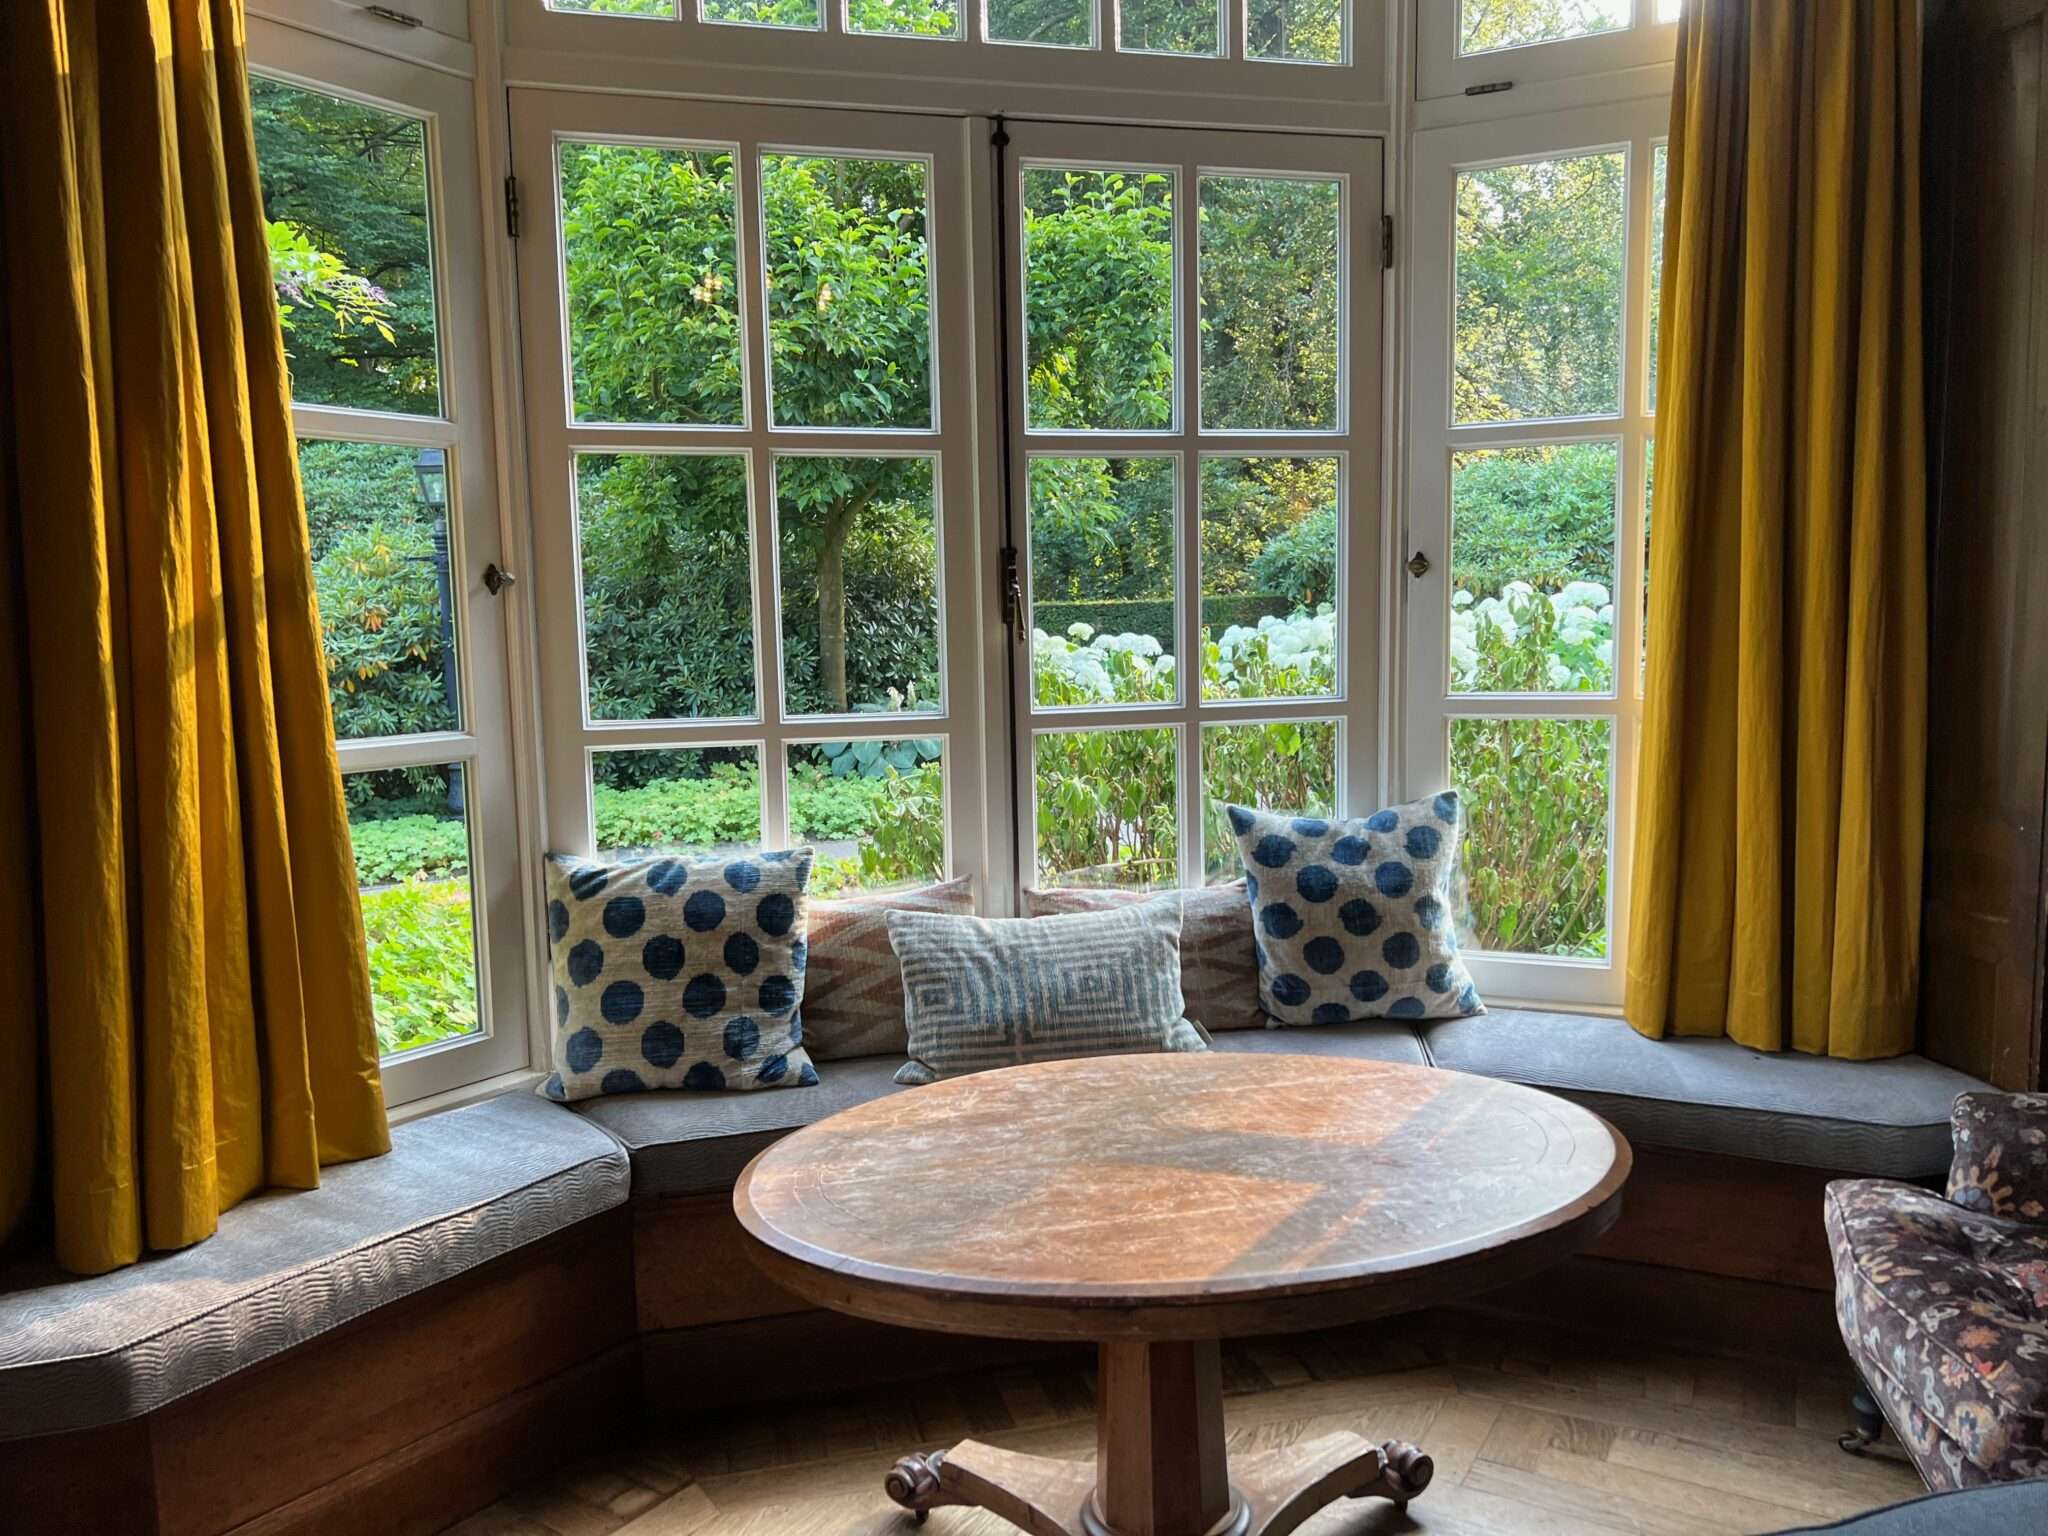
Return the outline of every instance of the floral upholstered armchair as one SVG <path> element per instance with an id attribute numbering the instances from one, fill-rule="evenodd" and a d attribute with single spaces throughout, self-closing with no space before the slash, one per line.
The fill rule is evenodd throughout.
<path id="1" fill-rule="evenodd" d="M 1828 1185 L 1825 1218 L 1832 1249 L 1837 1313 L 1843 1338 L 1869 1390 L 1929 1486 L 1938 1489 L 2048 1475 L 2048 1094 L 1971 1093 L 1956 1099 L 1952 1119 L 1954 1153 L 1945 1195 L 1887 1180 L 1843 1180 Z M 1843 1442 L 1851 1448 L 1874 1437 L 1875 1423 Z"/>

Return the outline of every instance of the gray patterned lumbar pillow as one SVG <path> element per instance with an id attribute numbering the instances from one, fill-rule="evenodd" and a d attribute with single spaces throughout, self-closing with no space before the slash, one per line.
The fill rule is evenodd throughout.
<path id="1" fill-rule="evenodd" d="M 806 963 L 806 896 L 813 850 L 701 859 L 651 858 L 609 865 L 551 854 L 547 865 L 548 916 L 555 1004 L 554 1071 L 538 1090 L 558 1102 L 651 1088 L 744 1089 L 815 1084 L 818 1075 L 802 1043 L 801 1005 Z"/>
<path id="2" fill-rule="evenodd" d="M 1239 806 L 1226 809 L 1247 867 L 1259 958 L 1260 996 L 1268 1014 L 1282 1026 L 1339 1023 L 1382 1017 L 1416 1019 L 1461 1016 L 1485 1011 L 1459 952 L 1451 905 L 1462 819 L 1457 793 L 1449 792 L 1353 820 L 1290 816 Z"/>
<path id="3" fill-rule="evenodd" d="M 1177 893 L 1118 910 L 1033 919 L 993 919 L 901 911 L 887 913 L 889 937 L 902 968 L 910 1061 L 896 1073 L 897 1082 L 915 1084 L 1025 1062 L 1107 1054 L 1204 1050 L 1208 1043 L 1201 1027 L 1185 1019 L 1180 977 L 1181 898 Z"/>

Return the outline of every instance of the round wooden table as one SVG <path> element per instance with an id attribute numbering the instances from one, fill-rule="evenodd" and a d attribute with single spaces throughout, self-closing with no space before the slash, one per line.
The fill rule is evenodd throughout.
<path id="1" fill-rule="evenodd" d="M 1624 1138 L 1598 1116 L 1551 1095 L 1490 1079 L 1412 1066 L 1306 1056 L 1203 1053 L 1096 1058 L 1021 1066 L 952 1080 L 866 1103 L 791 1134 L 756 1157 L 738 1181 L 734 1204 L 763 1268 L 777 1283 L 818 1304 L 864 1318 L 940 1332 L 1099 1343 L 1098 1455 L 1092 1464 L 1021 1455 L 970 1440 L 943 1451 L 905 1456 L 886 1479 L 889 1495 L 919 1516 L 946 1503 L 985 1507 L 1037 1536 L 1282 1536 L 1334 1499 L 1378 1495 L 1404 1502 L 1426 1487 L 1432 1464 L 1417 1447 L 1341 1432 L 1285 1449 L 1226 1457 L 1218 1339 L 1313 1329 L 1411 1310 L 1512 1282 L 1583 1247 L 1615 1221 L 1632 1156 Z"/>

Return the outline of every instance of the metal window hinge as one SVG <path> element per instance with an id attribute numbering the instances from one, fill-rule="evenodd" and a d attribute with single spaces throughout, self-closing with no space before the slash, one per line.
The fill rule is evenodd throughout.
<path id="1" fill-rule="evenodd" d="M 509 174 L 504 180 L 504 187 L 507 228 L 509 237 L 516 239 L 520 237 L 520 204 L 517 177 Z"/>
<path id="2" fill-rule="evenodd" d="M 1007 546 L 1001 550 L 1001 596 L 1005 626 L 1013 636 L 1021 636 L 1024 613 L 1024 602 L 1021 583 L 1018 552 L 1014 546 Z"/>
<path id="3" fill-rule="evenodd" d="M 1395 256 L 1395 223 L 1393 215 L 1383 215 L 1381 226 L 1381 264 L 1383 269 L 1390 269 L 1394 266 Z"/>
<path id="4" fill-rule="evenodd" d="M 1467 96 L 1480 96 L 1513 90 L 1513 81 L 1497 81 L 1477 84 L 1464 88 L 1463 94 Z"/>
<path id="5" fill-rule="evenodd" d="M 368 13 L 388 22 L 407 28 L 420 28 L 425 24 L 420 17 L 379 4 L 373 4 L 363 7 Z"/>

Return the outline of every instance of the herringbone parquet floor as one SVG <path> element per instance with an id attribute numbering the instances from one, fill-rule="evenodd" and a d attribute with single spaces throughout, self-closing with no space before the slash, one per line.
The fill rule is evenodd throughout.
<path id="1" fill-rule="evenodd" d="M 1226 1345 L 1227 1420 L 1233 1449 L 1273 1447 L 1338 1428 L 1419 1442 L 1436 1458 L 1436 1481 L 1404 1516 L 1379 1500 L 1337 1504 L 1302 1528 L 1310 1536 L 1588 1536 L 1760 1532 L 1820 1523 L 1917 1494 L 1918 1478 L 1896 1457 L 1854 1459 L 1834 1444 L 1846 1421 L 1849 1378 L 1765 1364 L 1672 1354 L 1456 1313 L 1429 1313 L 1339 1332 Z M 778 1408 L 647 1425 L 643 1443 L 543 1480 L 453 1528 L 457 1536 L 908 1536 L 916 1527 L 882 1495 L 881 1477 L 897 1454 L 971 1436 L 1023 1451 L 1079 1458 L 1093 1454 L 1093 1372 L 1079 1364 L 1018 1368 L 876 1389 Z M 983 1512 L 939 1509 L 919 1536 L 1014 1536 L 1014 1529 Z"/>

